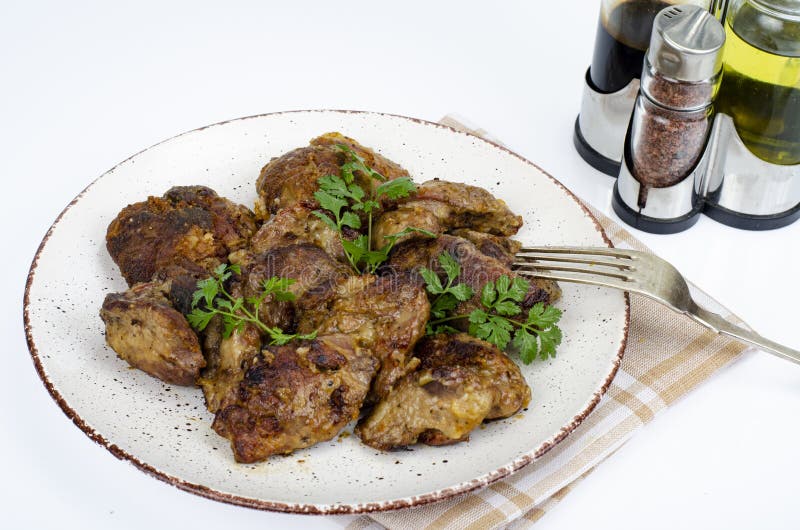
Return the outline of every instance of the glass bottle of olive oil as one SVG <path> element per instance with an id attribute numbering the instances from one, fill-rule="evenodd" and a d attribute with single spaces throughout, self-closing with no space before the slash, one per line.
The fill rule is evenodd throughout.
<path id="1" fill-rule="evenodd" d="M 791 165 L 800 163 L 800 0 L 732 0 L 729 4 L 725 22 L 726 42 L 724 57 L 724 73 L 717 101 L 717 110 L 732 117 L 739 135 L 746 146 L 757 156 L 771 163 Z"/>

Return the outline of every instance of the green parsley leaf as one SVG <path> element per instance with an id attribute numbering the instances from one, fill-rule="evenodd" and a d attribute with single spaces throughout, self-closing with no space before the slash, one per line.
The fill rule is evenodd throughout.
<path id="1" fill-rule="evenodd" d="M 483 285 L 481 295 L 481 301 L 482 305 L 488 308 L 492 307 L 497 297 L 497 293 L 494 282 L 490 281 Z"/>
<path id="2" fill-rule="evenodd" d="M 294 340 L 313 340 L 317 335 L 317 331 L 311 332 L 313 333 L 303 335 L 293 334 L 285 334 L 280 328 L 274 327 L 276 328 L 268 328 L 268 333 L 270 336 L 270 345 L 284 345 Z"/>
<path id="3" fill-rule="evenodd" d="M 444 318 L 447 312 L 453 310 L 458 304 L 458 300 L 454 297 L 448 294 L 446 294 L 437 298 L 431 305 L 431 315 L 436 318 Z"/>
<path id="4" fill-rule="evenodd" d="M 560 328 L 554 326 L 539 333 L 539 337 L 541 345 L 540 355 L 544 358 L 550 357 L 554 357 L 556 353 L 556 347 L 561 343 L 562 335 Z"/>
<path id="5" fill-rule="evenodd" d="M 336 222 L 331 219 L 328 215 L 323 212 L 319 210 L 314 210 L 316 211 L 311 212 L 317 217 L 323 221 L 328 227 L 335 231 L 339 231 L 339 227 L 337 226 Z"/>
<path id="6" fill-rule="evenodd" d="M 193 294 L 192 303 L 192 307 L 196 307 L 202 299 L 209 308 L 217 295 L 220 287 L 218 279 L 214 277 L 199 281 L 197 284 L 197 289 Z"/>
<path id="7" fill-rule="evenodd" d="M 224 275 L 226 275 L 228 271 L 228 265 L 224 263 L 223 263 L 219 265 L 214 269 L 214 277 L 222 279 L 224 279 Z"/>
<path id="8" fill-rule="evenodd" d="M 273 277 L 262 282 L 262 291 L 258 296 L 246 298 L 234 297 L 225 289 L 224 282 L 234 274 L 241 274 L 241 268 L 237 265 L 223 265 L 214 269 L 214 276 L 198 283 L 197 289 L 193 294 L 193 309 L 186 317 L 191 326 L 200 331 L 204 330 L 215 316 L 220 315 L 223 325 L 223 337 L 228 338 L 234 332 L 241 332 L 247 324 L 256 326 L 261 332 L 270 336 L 271 340 L 285 343 L 291 340 L 316 336 L 316 332 L 308 335 L 287 334 L 278 328 L 267 327 L 257 316 L 261 304 L 269 295 L 278 301 L 293 301 L 296 297 L 287 289 L 295 283 L 295 279 Z M 202 300 L 205 304 L 205 308 L 197 307 Z"/>
<path id="9" fill-rule="evenodd" d="M 512 344 L 518 351 L 521 359 L 524 364 L 530 364 L 538 355 L 538 342 L 536 336 L 530 333 L 523 328 L 516 331 Z"/>
<path id="10" fill-rule="evenodd" d="M 351 193 L 346 182 L 341 177 L 330 174 L 319 178 L 318 183 L 320 189 L 332 196 L 339 198 L 349 197 Z"/>
<path id="11" fill-rule="evenodd" d="M 354 229 L 359 229 L 361 226 L 361 221 L 359 217 L 354 213 L 350 211 L 347 211 L 342 214 L 341 219 L 341 225 L 350 227 Z"/>
<path id="12" fill-rule="evenodd" d="M 541 328 L 547 328 L 559 321 L 562 315 L 562 311 L 556 307 L 550 306 L 545 306 L 542 302 L 538 302 L 529 311 L 527 322 L 528 324 L 537 326 Z"/>
<path id="13" fill-rule="evenodd" d="M 480 324 L 486 322 L 488 318 L 488 314 L 484 311 L 480 309 L 474 309 L 468 316 L 470 323 L 475 324 Z"/>
<path id="14" fill-rule="evenodd" d="M 448 334 L 459 333 L 460 330 L 446 324 L 441 324 L 434 327 L 428 325 L 426 329 L 426 334 L 439 334 L 444 333 Z"/>
<path id="15" fill-rule="evenodd" d="M 438 236 L 434 233 L 427 230 L 415 227 L 406 227 L 401 231 L 394 234 L 386 235 L 383 237 L 393 246 L 400 238 L 404 237 L 413 233 L 419 233 L 428 237 L 435 238 Z"/>
<path id="16" fill-rule="evenodd" d="M 336 144 L 336 148 L 345 153 L 351 159 L 340 167 L 344 177 L 349 178 L 351 183 L 354 177 L 353 173 L 356 171 L 360 171 L 365 176 L 381 181 L 385 181 L 386 179 L 383 175 L 367 166 L 365 159 L 359 155 L 350 147 L 344 144 Z"/>
<path id="17" fill-rule="evenodd" d="M 448 291 L 455 298 L 459 301 L 465 301 L 470 299 L 475 295 L 472 289 L 469 285 L 461 283 L 463 284 L 458 284 L 449 288 Z"/>
<path id="18" fill-rule="evenodd" d="M 510 300 L 505 300 L 495 304 L 493 308 L 498 314 L 505 316 L 513 316 L 523 312 L 519 305 L 514 302 Z"/>
<path id="19" fill-rule="evenodd" d="M 400 232 L 386 237 L 387 244 L 377 249 L 373 249 L 371 240 L 373 216 L 381 207 L 379 199 L 384 196 L 392 199 L 403 198 L 417 189 L 409 177 L 403 177 L 389 181 L 381 174 L 368 166 L 365 160 L 350 147 L 343 144 L 336 144 L 336 149 L 346 154 L 346 161 L 340 165 L 340 175 L 326 175 L 318 179 L 319 188 L 314 194 L 322 209 L 332 214 L 333 220 L 321 210 L 313 213 L 329 227 L 338 232 L 348 260 L 355 271 L 359 273 L 365 272 L 374 273 L 383 262 L 387 260 L 391 250 L 398 240 L 412 231 L 417 231 L 435 237 L 431 232 L 411 227 Z M 367 215 L 367 233 L 354 240 L 345 239 L 341 230 L 346 227 L 358 230 L 362 228 L 364 216 L 355 213 L 362 212 Z M 381 182 L 378 186 L 369 185 L 366 192 L 356 181 L 356 172 L 367 178 Z"/>
<path id="20" fill-rule="evenodd" d="M 521 303 L 525 298 L 530 288 L 530 282 L 522 277 L 515 277 L 512 281 L 510 287 L 508 291 L 508 297 L 517 302 Z"/>
<path id="21" fill-rule="evenodd" d="M 315 198 L 319 203 L 322 208 L 331 212 L 337 220 L 340 218 L 342 208 L 347 207 L 347 201 L 343 198 L 335 196 L 328 192 L 323 190 L 319 190 L 314 193 Z"/>
<path id="22" fill-rule="evenodd" d="M 366 266 L 365 270 L 370 273 L 374 274 L 381 263 L 385 262 L 388 257 L 388 254 L 393 244 L 388 244 L 378 250 L 370 250 L 365 253 L 363 260 Z"/>
<path id="23" fill-rule="evenodd" d="M 465 315 L 451 314 L 459 306 L 459 302 L 470 299 L 474 294 L 467 284 L 452 284 L 460 274 L 460 265 L 450 254 L 441 253 L 439 260 L 448 277 L 447 283 L 443 285 L 439 276 L 429 269 L 422 269 L 421 273 L 429 293 L 437 296 L 432 303 L 431 318 L 426 327 L 426 333 L 435 333 L 448 322 L 460 319 L 469 319 L 468 331 L 472 335 L 496 345 L 499 349 L 513 348 L 518 352 L 522 362 L 528 364 L 537 358 L 546 359 L 555 355 L 556 349 L 562 339 L 562 333 L 556 324 L 563 314 L 558 308 L 538 303 L 529 309 L 525 320 L 521 320 L 523 309 L 522 305 L 531 283 L 522 278 L 514 278 L 504 275 L 486 283 L 481 290 L 481 308 L 477 308 Z"/>
<path id="24" fill-rule="evenodd" d="M 380 203 L 376 201 L 370 199 L 360 204 L 354 205 L 354 208 L 358 207 L 366 213 L 372 212 L 380 208 Z"/>
<path id="25" fill-rule="evenodd" d="M 424 267 L 420 269 L 420 273 L 426 283 L 426 288 L 430 293 L 435 294 L 440 294 L 444 293 L 444 288 L 437 274 L 432 270 Z"/>
<path id="26" fill-rule="evenodd" d="M 497 345 L 501 350 L 505 349 L 511 339 L 510 333 L 513 329 L 513 326 L 509 320 L 495 315 L 489 315 L 486 325 L 490 325 L 492 326 L 491 330 L 492 332 L 488 340 L 490 342 Z"/>
<path id="27" fill-rule="evenodd" d="M 457 260 L 448 252 L 444 252 L 439 255 L 438 259 L 442 268 L 446 274 L 451 283 L 457 279 L 461 272 L 461 267 Z"/>
<path id="28" fill-rule="evenodd" d="M 233 305 L 231 301 L 230 300 L 222 299 L 218 299 L 220 300 L 216 300 L 216 307 L 219 308 L 223 309 L 227 311 L 232 311 L 233 309 Z"/>
<path id="29" fill-rule="evenodd" d="M 354 240 L 349 240 L 342 238 L 341 242 L 346 253 L 353 266 L 357 269 L 358 264 L 364 257 L 368 251 L 369 247 L 368 239 L 366 235 L 361 235 Z"/>
<path id="30" fill-rule="evenodd" d="M 365 191 L 361 187 L 354 183 L 348 186 L 349 197 L 359 204 L 365 195 Z"/>
<path id="31" fill-rule="evenodd" d="M 261 301 L 268 295 L 273 295 L 274 299 L 278 301 L 294 301 L 296 298 L 294 294 L 287 289 L 297 281 L 291 278 L 279 278 L 274 276 L 262 283 L 263 293 L 261 297 Z"/>
<path id="32" fill-rule="evenodd" d="M 497 278 L 495 283 L 497 292 L 500 299 L 506 298 L 511 282 L 510 277 L 504 274 Z"/>
<path id="33" fill-rule="evenodd" d="M 199 308 L 194 308 L 186 317 L 191 326 L 200 331 L 204 330 L 207 326 L 212 318 L 213 318 L 215 313 L 211 311 L 205 311 Z"/>
<path id="34" fill-rule="evenodd" d="M 384 182 L 378 186 L 375 192 L 375 196 L 379 198 L 385 196 L 390 199 L 397 199 L 406 197 L 416 190 L 416 187 L 413 181 L 408 177 L 401 177 Z"/>

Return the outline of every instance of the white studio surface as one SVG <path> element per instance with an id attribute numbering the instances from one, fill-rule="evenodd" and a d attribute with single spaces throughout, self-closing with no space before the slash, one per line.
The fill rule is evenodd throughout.
<path id="1" fill-rule="evenodd" d="M 22 294 L 28 267 L 42 236 L 63 207 L 92 180 L 135 152 L 175 134 L 221 120 L 280 110 L 327 108 L 371 110 L 436 120 L 450 111 L 462 114 L 556 177 L 583 199 L 609 214 L 612 179 L 586 166 L 571 146 L 572 125 L 580 103 L 581 83 L 591 54 L 599 2 L 506 2 L 495 7 L 485 2 L 406 2 L 389 6 L 366 2 L 231 3 L 225 6 L 205 2 L 166 3 L 142 2 L 126 7 L 101 2 L 0 4 L 0 143 L 0 177 L 6 191 L 3 214 L 7 244 L 3 264 L 4 291 L 5 383 L 0 391 L 0 446 L 4 476 L 0 489 L 4 528 L 163 528 L 187 524 L 197 529 L 231 526 L 340 528 L 344 519 L 285 515 L 239 508 L 187 494 L 143 474 L 90 440 L 65 417 L 38 380 L 25 345 L 21 319 Z M 800 463 L 796 450 L 800 432 L 800 367 L 759 352 L 739 360 L 634 436 L 538 523 L 542 528 L 796 528 L 800 522 L 795 499 Z M 800 289 L 796 273 L 800 257 L 800 223 L 773 232 L 741 232 L 704 218 L 689 231 L 668 237 L 631 232 L 765 336 L 797 348 L 800 344 L 795 305 Z"/>

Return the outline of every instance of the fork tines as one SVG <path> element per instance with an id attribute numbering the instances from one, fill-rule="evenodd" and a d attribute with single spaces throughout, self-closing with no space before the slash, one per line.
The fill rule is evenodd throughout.
<path id="1" fill-rule="evenodd" d="M 631 274 L 635 269 L 636 251 L 599 247 L 532 247 L 521 249 L 515 256 L 514 269 L 519 275 L 571 282 L 604 285 L 621 288 L 632 279 Z"/>

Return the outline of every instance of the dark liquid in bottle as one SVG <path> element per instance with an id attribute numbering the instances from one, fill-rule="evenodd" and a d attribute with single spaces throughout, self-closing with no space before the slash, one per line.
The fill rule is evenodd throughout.
<path id="1" fill-rule="evenodd" d="M 655 17 L 662 9 L 672 4 L 665 2 L 642 0 L 631 0 L 617 5 L 606 18 L 600 16 L 590 74 L 591 81 L 599 91 L 608 93 L 618 91 L 627 85 L 632 79 L 640 77 L 643 66 L 645 52 L 648 47 Z"/>

